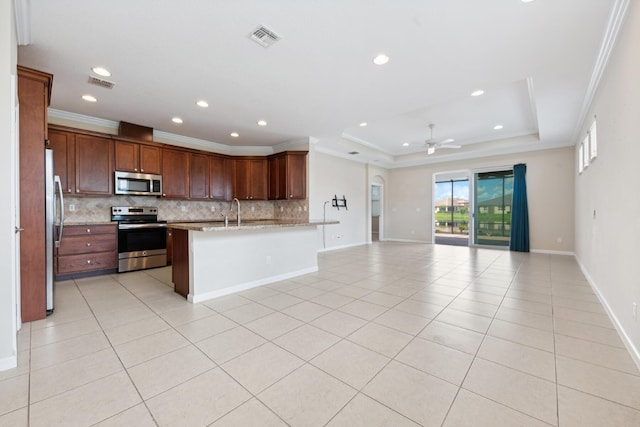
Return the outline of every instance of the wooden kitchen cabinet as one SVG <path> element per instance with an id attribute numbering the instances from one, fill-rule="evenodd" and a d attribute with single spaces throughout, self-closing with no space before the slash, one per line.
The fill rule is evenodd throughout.
<path id="1" fill-rule="evenodd" d="M 54 159 L 54 171 L 55 175 L 59 176 L 61 181 L 62 191 L 66 194 L 73 194 L 75 190 L 75 133 L 50 126 L 48 131 L 49 139 L 49 143 L 48 148 L 53 149 Z"/>
<path id="2" fill-rule="evenodd" d="M 163 198 L 189 199 L 189 152 L 187 151 L 163 148 L 162 153 Z"/>
<path id="3" fill-rule="evenodd" d="M 191 153 L 189 161 L 189 198 L 194 200 L 201 199 L 209 199 L 209 156 L 205 154 Z"/>
<path id="4" fill-rule="evenodd" d="M 57 250 L 57 277 L 70 276 L 82 273 L 96 272 L 117 269 L 117 225 L 87 225 L 65 226 L 60 247 Z"/>
<path id="5" fill-rule="evenodd" d="M 266 200 L 268 191 L 267 187 L 268 169 L 267 158 L 241 158 L 234 160 L 235 171 L 234 176 L 234 197 L 247 200 Z"/>
<path id="6" fill-rule="evenodd" d="M 166 247 L 167 265 L 172 265 L 173 257 L 173 232 L 174 230 L 170 228 L 167 228 L 166 239 Z"/>
<path id="7" fill-rule="evenodd" d="M 230 200 L 233 198 L 232 191 L 232 178 L 231 174 L 232 170 L 232 159 L 227 158 L 220 156 L 209 156 L 209 183 L 210 199 L 215 200 Z"/>
<path id="8" fill-rule="evenodd" d="M 268 157 L 269 177 L 269 191 L 268 196 L 269 200 L 302 199 L 306 199 L 306 163 L 307 151 L 288 151 L 273 155 Z"/>
<path id="9" fill-rule="evenodd" d="M 53 75 L 18 66 L 17 70 L 18 80 L 19 120 L 19 166 L 20 202 L 19 226 L 24 230 L 19 234 L 20 248 L 20 298 L 22 323 L 45 318 L 46 314 L 46 264 L 45 235 L 45 179 L 45 142 L 48 137 L 47 114 L 51 93 Z"/>
<path id="10" fill-rule="evenodd" d="M 115 170 L 139 173 L 156 174 L 161 174 L 161 148 L 157 146 L 115 139 Z"/>
<path id="11" fill-rule="evenodd" d="M 113 193 L 113 179 L 114 169 L 113 165 L 114 151 L 114 146 L 113 141 L 109 138 L 77 133 L 75 137 L 75 195 L 102 195 L 111 196 Z"/>

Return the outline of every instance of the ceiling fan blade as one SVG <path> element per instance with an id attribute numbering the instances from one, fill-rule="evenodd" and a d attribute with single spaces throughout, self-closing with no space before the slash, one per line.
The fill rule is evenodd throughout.
<path id="1" fill-rule="evenodd" d="M 458 149 L 462 147 L 463 146 L 458 145 L 444 144 L 440 145 L 439 144 L 438 148 Z"/>

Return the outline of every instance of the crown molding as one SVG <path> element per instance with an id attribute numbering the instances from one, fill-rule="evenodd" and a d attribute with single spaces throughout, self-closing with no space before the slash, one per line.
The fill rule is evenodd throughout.
<path id="1" fill-rule="evenodd" d="M 75 113 L 49 108 L 48 113 L 49 117 L 53 117 L 89 125 L 102 127 L 112 129 L 117 133 L 119 122 Z"/>
<path id="2" fill-rule="evenodd" d="M 17 40 L 19 46 L 25 46 L 31 44 L 31 27 L 30 0 L 14 0 L 14 7 L 16 31 Z"/>
<path id="3" fill-rule="evenodd" d="M 591 109 L 593 101 L 618 37 L 621 31 L 630 0 L 616 0 L 611 12 L 596 61 L 592 73 L 577 123 L 571 139 L 574 143 L 579 143 L 580 134 L 585 122 L 587 114 Z"/>

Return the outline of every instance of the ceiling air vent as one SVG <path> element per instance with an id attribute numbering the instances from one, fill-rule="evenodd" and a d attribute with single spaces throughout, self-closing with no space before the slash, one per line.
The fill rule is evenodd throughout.
<path id="1" fill-rule="evenodd" d="M 252 33 L 248 35 L 250 39 L 254 41 L 262 46 L 266 48 L 270 46 L 280 39 L 280 36 L 270 29 L 263 25 L 259 25 Z"/>
<path id="2" fill-rule="evenodd" d="M 115 85 L 115 84 L 106 80 L 101 79 L 93 76 L 89 76 L 88 81 L 88 83 L 104 88 L 108 89 L 112 89 Z"/>

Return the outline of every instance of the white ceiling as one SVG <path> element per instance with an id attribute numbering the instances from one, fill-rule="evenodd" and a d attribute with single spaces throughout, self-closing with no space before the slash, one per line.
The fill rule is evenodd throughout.
<path id="1" fill-rule="evenodd" d="M 274 146 L 287 141 L 312 138 L 320 149 L 340 154 L 360 150 L 360 154 L 352 157 L 390 167 L 494 153 L 498 150 L 522 151 L 573 145 L 610 47 L 606 43 L 615 35 L 628 0 L 538 0 L 526 4 L 520 0 L 194 0 L 110 0 L 31 0 L 26 15 L 30 28 L 29 45 L 19 47 L 19 64 L 54 74 L 52 109 L 115 121 L 123 120 L 167 132 L 232 146 Z M 422 143 L 429 135 L 429 123 L 435 123 L 434 139 L 454 138 L 461 150 L 440 150 L 428 158 Z M 265 49 L 247 37 L 261 23 L 280 34 L 282 40 Z M 92 66 L 108 67 L 115 87 L 110 90 L 88 84 Z M 388 65 L 374 66 L 372 58 L 382 51 L 391 57 Z M 81 95 L 89 93 L 99 98 L 94 104 L 83 101 Z M 195 105 L 201 98 L 210 104 L 205 110 Z M 185 120 L 180 126 L 170 122 L 175 115 Z M 486 94 L 473 98 L 469 94 L 481 88 Z M 259 118 L 269 121 L 266 127 L 256 126 Z M 503 124 L 503 130 L 493 130 L 495 124 Z"/>

